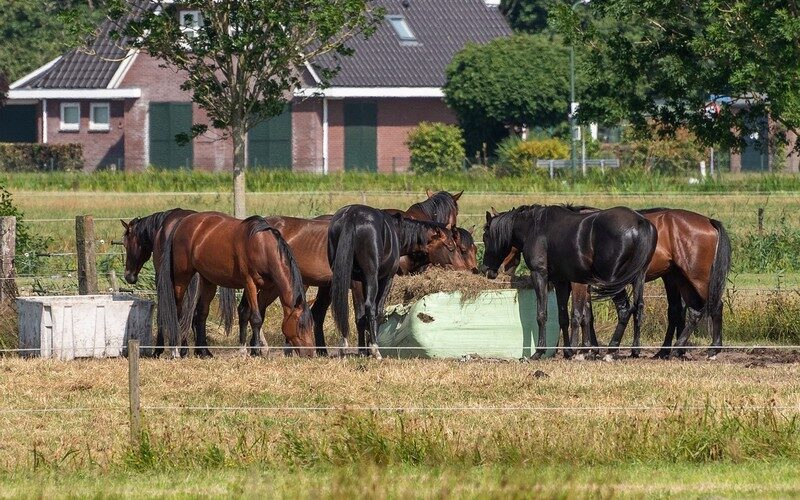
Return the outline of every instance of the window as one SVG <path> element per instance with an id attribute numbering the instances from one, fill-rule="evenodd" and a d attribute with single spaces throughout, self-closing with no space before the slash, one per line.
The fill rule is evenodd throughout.
<path id="1" fill-rule="evenodd" d="M 90 120 L 89 129 L 95 131 L 106 131 L 110 129 L 110 107 L 109 103 L 90 103 Z"/>
<path id="2" fill-rule="evenodd" d="M 386 18 L 395 31 L 401 42 L 416 42 L 416 38 L 414 34 L 411 30 L 404 16 L 398 15 L 391 15 L 386 17 Z"/>
<path id="3" fill-rule="evenodd" d="M 60 115 L 61 121 L 60 126 L 60 130 L 65 131 L 80 131 L 80 103 L 62 103 L 60 107 Z"/>
<path id="4" fill-rule="evenodd" d="M 179 22 L 183 32 L 187 38 L 193 38 L 197 36 L 198 31 L 202 25 L 202 19 L 201 12 L 197 10 L 181 10 L 179 13 Z"/>

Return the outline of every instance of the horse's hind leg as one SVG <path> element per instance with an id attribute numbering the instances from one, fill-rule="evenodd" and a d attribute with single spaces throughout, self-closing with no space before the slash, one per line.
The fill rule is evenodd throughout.
<path id="1" fill-rule="evenodd" d="M 634 323 L 634 333 L 631 351 L 631 357 L 636 358 L 640 357 L 640 347 L 641 323 L 644 311 L 644 300 L 643 296 L 645 279 L 645 274 L 643 271 L 633 283 L 632 298 L 633 300 L 632 307 Z"/>
<path id="2" fill-rule="evenodd" d="M 381 358 L 380 354 L 377 348 L 377 311 L 378 295 L 380 286 L 376 274 L 371 274 L 366 276 L 363 282 L 364 286 L 364 320 L 366 324 L 366 334 L 365 343 L 373 357 L 377 359 Z"/>
<path id="3" fill-rule="evenodd" d="M 204 278 L 200 277 L 199 288 L 199 300 L 195 310 L 193 321 L 196 334 L 196 344 L 195 351 L 196 355 L 202 358 L 208 358 L 213 357 L 208 347 L 208 343 L 206 334 L 207 318 L 209 314 L 210 305 L 216 293 L 217 286 Z"/>
<path id="4" fill-rule="evenodd" d="M 675 353 L 679 356 L 684 356 L 686 352 L 685 348 L 688 344 L 688 340 L 691 334 L 696 328 L 703 315 L 703 311 L 691 307 L 687 307 L 687 320 L 683 330 L 675 345 Z"/>
<path id="5" fill-rule="evenodd" d="M 680 289 L 674 281 L 674 278 L 667 275 L 663 277 L 664 284 L 667 302 L 667 328 L 664 340 L 661 349 L 655 354 L 654 358 L 667 359 L 671 356 L 673 339 L 676 332 L 682 332 L 684 322 L 683 318 L 684 314 Z"/>
<path id="6" fill-rule="evenodd" d="M 261 353 L 259 349 L 262 345 L 260 341 L 260 334 L 263 323 L 263 317 L 260 313 L 259 302 L 259 293 L 254 281 L 251 279 L 247 279 L 245 287 L 245 296 L 247 300 L 250 312 L 249 322 L 252 329 L 251 346 L 251 355 L 257 355 Z"/>
<path id="7" fill-rule="evenodd" d="M 366 330 L 367 330 L 369 321 L 367 315 L 365 306 L 366 286 L 366 282 L 353 282 L 351 286 L 353 303 L 354 315 L 357 333 L 358 351 L 360 355 L 368 355 L 367 347 Z"/>
<path id="8" fill-rule="evenodd" d="M 723 306 L 721 303 L 715 307 L 712 303 L 708 306 L 712 308 L 709 312 L 711 323 L 712 344 L 708 352 L 709 359 L 715 359 L 720 350 L 722 343 Z"/>
<path id="9" fill-rule="evenodd" d="M 318 288 L 317 296 L 311 309 L 312 317 L 314 321 L 314 326 L 315 342 L 317 349 L 317 354 L 321 356 L 327 356 L 327 352 L 324 331 L 324 322 L 326 314 L 331 302 L 331 291 L 330 286 L 323 286 Z"/>
<path id="10" fill-rule="evenodd" d="M 546 272 L 536 271 L 532 271 L 531 275 L 537 300 L 537 317 L 538 335 L 536 349 L 530 359 L 539 359 L 546 353 L 546 332 L 547 310 L 547 276 Z"/>
<path id="11" fill-rule="evenodd" d="M 609 347 L 606 359 L 616 357 L 621 341 L 623 335 L 629 321 L 631 312 L 631 308 L 627 292 L 626 290 L 622 290 L 612 298 L 616 308 L 618 317 L 618 322 L 608 347 Z"/>
<path id="12" fill-rule="evenodd" d="M 242 298 L 237 308 L 239 324 L 239 351 L 240 355 L 245 356 L 247 355 L 247 328 L 250 318 L 250 308 L 246 294 L 243 294 Z"/>
<path id="13" fill-rule="evenodd" d="M 572 284 L 572 311 L 570 320 L 570 341 L 572 345 L 577 345 L 578 331 L 580 328 L 581 332 L 580 350 L 575 358 L 581 360 L 586 358 L 590 342 L 589 335 L 589 331 L 586 327 L 587 316 L 589 313 L 589 298 L 588 285 Z"/>

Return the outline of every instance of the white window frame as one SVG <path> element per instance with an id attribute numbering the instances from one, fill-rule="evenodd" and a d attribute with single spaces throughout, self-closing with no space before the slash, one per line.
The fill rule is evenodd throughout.
<path id="1" fill-rule="evenodd" d="M 417 36 L 411 28 L 406 17 L 402 15 L 387 15 L 386 19 L 392 28 L 399 40 L 403 43 L 413 44 L 417 42 Z M 400 31 L 395 23 L 400 24 L 404 30 L 408 32 L 408 35 L 404 36 Z"/>
<path id="2" fill-rule="evenodd" d="M 89 130 L 94 131 L 109 131 L 111 126 L 111 117 L 110 102 L 90 102 L 89 125 Z M 108 109 L 108 123 L 98 123 L 94 122 L 94 110 L 101 107 L 104 107 Z"/>
<path id="3" fill-rule="evenodd" d="M 183 9 L 178 11 L 180 29 L 187 38 L 193 38 L 197 36 L 197 32 L 203 25 L 203 18 L 200 10 L 187 9 Z M 196 22 L 196 26 L 187 26 L 185 23 L 185 17 L 188 15 L 192 15 Z"/>
<path id="4" fill-rule="evenodd" d="M 75 132 L 80 131 L 81 113 L 81 106 L 79 102 L 61 102 L 60 105 L 60 124 L 59 131 L 66 131 Z M 69 107 L 76 107 L 78 110 L 78 123 L 65 123 L 65 110 Z"/>

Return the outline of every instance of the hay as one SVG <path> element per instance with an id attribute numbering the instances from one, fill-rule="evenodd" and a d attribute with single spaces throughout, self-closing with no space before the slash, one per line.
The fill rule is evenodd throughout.
<path id="1" fill-rule="evenodd" d="M 407 305 L 427 295 L 440 292 L 461 292 L 461 303 L 473 300 L 482 292 L 489 290 L 530 288 L 530 280 L 528 276 L 511 278 L 503 274 L 494 280 L 487 279 L 485 276 L 465 271 L 454 271 L 436 267 L 431 267 L 421 274 L 405 276 L 396 276 L 386 302 L 387 306 L 400 304 Z"/>

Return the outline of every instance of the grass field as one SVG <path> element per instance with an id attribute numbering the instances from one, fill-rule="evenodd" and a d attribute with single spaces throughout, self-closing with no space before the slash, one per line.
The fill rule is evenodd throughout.
<path id="1" fill-rule="evenodd" d="M 3 408 L 97 408 L 86 412 L 35 414 L 0 413 L 0 480 L 6 493 L 91 495 L 180 493 L 219 495 L 273 493 L 289 496 L 405 496 L 502 494 L 558 496 L 568 494 L 600 496 L 658 494 L 705 496 L 712 493 L 784 496 L 798 491 L 796 469 L 800 455 L 798 364 L 784 362 L 797 358 L 752 357 L 728 353 L 716 362 L 695 361 L 541 362 L 374 361 L 361 359 L 301 361 L 294 359 L 143 360 L 141 370 L 146 444 L 136 451 L 128 447 L 126 364 L 124 360 L 70 362 L 0 360 L 4 382 L 0 387 Z M 209 407 L 260 407 L 239 411 L 205 410 Z"/>
<path id="2" fill-rule="evenodd" d="M 126 361 L 120 360 L 61 362 L 0 357 L 0 496 L 118 496 L 447 497 L 604 497 L 681 496 L 783 497 L 800 495 L 800 352 L 726 352 L 715 362 L 704 361 L 698 351 L 690 361 L 536 362 L 386 360 L 380 363 L 365 359 L 243 359 L 219 350 L 214 360 L 142 360 L 145 441 L 139 449 L 129 447 Z M 723 183 L 691 188 L 672 180 L 628 181 L 621 189 L 571 182 L 542 185 L 512 180 L 380 176 L 377 181 L 357 176 L 250 176 L 255 191 L 247 196 L 251 213 L 312 216 L 331 212 L 349 202 L 400 208 L 422 199 L 425 187 L 468 191 L 460 201 L 460 225 L 481 230 L 485 211 L 533 203 L 571 203 L 598 206 L 670 206 L 691 209 L 722 220 L 733 236 L 735 265 L 726 302 L 726 343 L 800 344 L 800 269 L 760 268 L 736 255 L 758 238 L 757 212 L 764 207 L 764 232 L 782 255 L 800 255 L 793 236 L 800 233 L 800 200 L 792 177 L 729 178 Z M 50 238 L 50 252 L 74 252 L 74 215 L 94 214 L 101 272 L 123 268 L 122 249 L 110 243 L 122 235 L 119 221 L 174 207 L 229 211 L 231 203 L 225 176 L 177 173 L 163 176 L 75 175 L 0 177 L 9 186 L 35 233 Z M 74 255 L 46 257 L 38 278 L 21 278 L 22 291 L 75 292 Z M 665 326 L 660 282 L 647 287 L 645 343 L 659 343 Z M 596 308 L 600 339 L 608 339 L 614 318 L 606 304 Z M 274 308 L 265 325 L 270 345 L 281 345 Z M 209 341 L 216 346 L 236 343 L 213 324 Z M 152 268 L 146 268 L 139 292 L 152 290 Z M 760 191 L 776 186 L 787 191 L 767 194 Z M 640 194 L 649 184 L 663 192 Z M 30 411 L 47 408 L 65 409 L 61 412 Z M 701 332 L 695 343 L 709 342 Z"/>

